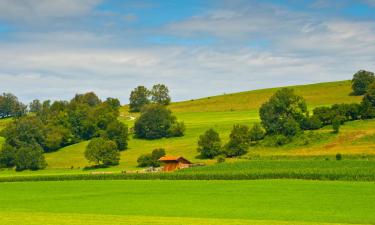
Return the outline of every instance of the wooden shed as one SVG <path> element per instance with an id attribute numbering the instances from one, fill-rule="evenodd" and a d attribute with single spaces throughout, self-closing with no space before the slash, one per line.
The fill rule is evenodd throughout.
<path id="1" fill-rule="evenodd" d="M 182 157 L 164 156 L 159 159 L 160 162 L 164 163 L 163 171 L 173 171 L 177 169 L 181 169 L 191 167 L 189 166 L 193 164 L 190 161 Z"/>

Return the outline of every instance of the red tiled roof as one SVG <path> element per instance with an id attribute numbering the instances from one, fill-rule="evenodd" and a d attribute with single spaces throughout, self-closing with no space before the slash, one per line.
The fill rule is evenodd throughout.
<path id="1" fill-rule="evenodd" d="M 189 163 L 191 163 L 190 161 L 181 156 L 177 157 L 173 156 L 166 156 L 162 157 L 158 160 L 161 161 L 178 161 L 182 159 Z"/>

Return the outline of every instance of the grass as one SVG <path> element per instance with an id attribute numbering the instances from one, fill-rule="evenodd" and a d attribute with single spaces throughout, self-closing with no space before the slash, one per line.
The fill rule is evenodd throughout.
<path id="1" fill-rule="evenodd" d="M 22 183 L 0 183 L 0 193 L 8 193 L 0 196 L 0 224 L 35 224 L 40 221 L 45 224 L 126 224 L 165 224 L 169 222 L 173 224 L 322 224 L 327 223 L 350 224 L 370 224 L 375 222 L 375 215 L 373 211 L 375 199 L 374 183 L 360 182 L 329 182 L 285 180 L 260 180 L 256 181 L 105 181 L 34 182 Z"/>
<path id="2" fill-rule="evenodd" d="M 217 96 L 189 101 L 173 103 L 169 106 L 180 121 L 184 121 L 187 128 L 185 137 L 164 139 L 150 141 L 130 138 L 129 143 L 129 149 L 121 153 L 121 160 L 119 166 L 112 168 L 114 170 L 132 170 L 137 169 L 136 161 L 139 156 L 150 152 L 156 148 L 165 148 L 168 155 L 181 155 L 194 162 L 212 163 L 215 161 L 197 159 L 196 144 L 199 136 L 209 128 L 213 128 L 219 132 L 223 143 L 227 141 L 232 126 L 236 123 L 251 125 L 259 120 L 258 107 L 270 97 L 277 89 L 273 88 Z M 375 142 L 368 141 L 357 142 L 356 140 L 368 135 L 375 134 L 375 120 L 350 122 L 343 126 L 339 135 L 330 134 L 330 126 L 322 130 L 323 137 L 313 143 L 302 145 L 293 142 L 281 148 L 263 146 L 249 149 L 248 156 L 313 156 L 325 155 L 332 156 L 339 152 L 343 154 L 375 154 Z M 359 102 L 361 97 L 350 96 L 350 81 L 333 82 L 308 85 L 294 86 L 296 93 L 304 96 L 310 108 L 337 103 Z M 49 169 L 54 170 L 59 169 L 82 168 L 89 165 L 83 155 L 87 142 L 83 142 L 63 148 L 56 152 L 45 154 Z M 128 114 L 127 107 L 123 107 L 121 113 L 120 120 L 132 127 L 134 123 L 130 116 L 136 117 L 138 114 Z"/>

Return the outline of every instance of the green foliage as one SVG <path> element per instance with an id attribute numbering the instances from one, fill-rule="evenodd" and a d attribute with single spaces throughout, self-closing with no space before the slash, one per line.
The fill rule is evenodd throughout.
<path id="1" fill-rule="evenodd" d="M 295 95 L 293 90 L 285 88 L 277 91 L 269 100 L 261 106 L 259 111 L 262 124 L 268 134 L 272 135 L 277 134 L 282 134 L 288 136 L 297 134 L 300 129 L 302 124 L 308 113 L 307 108 L 305 101 L 302 97 Z"/>
<path id="2" fill-rule="evenodd" d="M 21 171 L 29 169 L 30 170 L 36 170 L 43 169 L 47 166 L 45 159 L 43 155 L 43 150 L 38 144 L 35 144 L 31 145 L 23 146 L 16 151 L 14 162 L 17 171 Z"/>
<path id="3" fill-rule="evenodd" d="M 85 152 L 85 156 L 88 161 L 94 163 L 98 166 L 105 166 L 118 165 L 120 158 L 120 154 L 118 150 L 115 142 L 110 140 L 106 140 L 102 138 L 95 138 L 90 141 L 90 142 L 87 147 Z"/>
<path id="4" fill-rule="evenodd" d="M 267 135 L 264 139 L 261 144 L 264 146 L 269 147 L 279 147 L 284 145 L 290 142 L 291 140 L 291 138 L 286 136 L 282 134 L 277 134 L 279 135 Z"/>
<path id="5" fill-rule="evenodd" d="M 149 98 L 150 94 L 150 92 L 146 87 L 142 86 L 139 86 L 133 90 L 130 95 L 129 101 L 129 106 L 130 112 L 140 112 L 144 106 L 148 105 L 150 102 Z"/>
<path id="6" fill-rule="evenodd" d="M 259 123 L 255 123 L 251 129 L 250 128 L 249 135 L 250 141 L 255 142 L 257 142 L 261 140 L 265 137 L 265 132 L 261 125 Z"/>
<path id="7" fill-rule="evenodd" d="M 176 122 L 171 125 L 171 126 L 168 130 L 167 138 L 168 137 L 180 137 L 184 136 L 184 135 L 186 128 L 184 122 Z"/>
<path id="8" fill-rule="evenodd" d="M 153 86 L 151 92 L 151 101 L 154 103 L 165 105 L 169 105 L 171 100 L 170 96 L 169 95 L 169 90 L 167 86 L 163 84 L 157 84 Z"/>
<path id="9" fill-rule="evenodd" d="M 197 150 L 200 154 L 201 158 L 213 158 L 217 156 L 221 153 L 221 140 L 218 133 L 213 129 L 212 128 L 208 130 L 202 135 L 200 135 L 198 142 L 198 146 Z"/>
<path id="10" fill-rule="evenodd" d="M 10 93 L 2 93 L 4 94 L 0 95 L 0 118 L 15 117 L 20 117 L 25 115 L 27 111 L 27 106 L 20 102 L 16 96 Z"/>
<path id="11" fill-rule="evenodd" d="M 369 86 L 365 95 L 361 103 L 361 115 L 363 119 L 367 119 L 374 118 L 375 116 L 375 82 L 370 85 Z"/>
<path id="12" fill-rule="evenodd" d="M 333 133 L 339 133 L 340 127 L 342 122 L 340 118 L 336 117 L 337 118 L 333 119 L 332 124 Z"/>
<path id="13" fill-rule="evenodd" d="M 375 77 L 373 72 L 365 71 L 366 70 L 361 70 L 359 71 L 353 75 L 352 84 L 352 90 L 353 90 L 352 94 L 355 95 L 362 95 L 366 93 L 369 85 L 375 81 Z"/>
<path id="14" fill-rule="evenodd" d="M 138 167 L 160 167 L 160 163 L 158 160 L 162 157 L 166 155 L 165 150 L 161 148 L 157 149 L 155 149 L 149 154 L 142 155 L 137 159 Z"/>
<path id="15" fill-rule="evenodd" d="M 0 151 L 0 168 L 11 168 L 15 166 L 15 159 L 17 151 L 17 149 L 10 145 L 6 143 L 4 143 Z"/>
<path id="16" fill-rule="evenodd" d="M 128 141 L 128 126 L 116 120 L 113 121 L 113 122 L 108 125 L 103 135 L 106 138 L 113 141 L 117 144 L 118 150 L 121 151 L 127 149 L 127 145 L 128 145 L 127 141 Z"/>
<path id="17" fill-rule="evenodd" d="M 338 159 L 338 161 L 341 160 L 342 160 L 342 155 L 343 154 L 337 153 L 335 157 L 337 161 Z"/>
<path id="18" fill-rule="evenodd" d="M 172 115 L 171 111 L 164 106 L 157 104 L 153 104 L 147 106 L 143 109 L 139 118 L 135 121 L 134 130 L 135 134 L 137 138 L 150 139 L 158 139 L 163 137 L 178 136 L 183 135 L 184 128 L 184 124 L 176 124 L 176 118 Z M 173 128 L 174 124 L 176 127 Z"/>
<path id="19" fill-rule="evenodd" d="M 41 104 L 40 100 L 36 99 L 32 101 L 29 105 L 29 111 L 35 113 L 40 112 L 42 109 L 42 102 Z"/>
<path id="20" fill-rule="evenodd" d="M 71 101 L 71 102 L 79 105 L 81 104 L 85 104 L 91 107 L 93 107 L 98 105 L 102 102 L 101 101 L 98 97 L 94 92 L 88 92 L 84 94 L 76 94 L 74 98 Z"/>
<path id="21" fill-rule="evenodd" d="M 306 117 L 302 124 L 302 127 L 300 127 L 304 130 L 316 130 L 322 127 L 323 125 L 322 121 L 317 117 L 319 116 L 314 115 L 310 117 Z"/>
<path id="22" fill-rule="evenodd" d="M 226 158 L 225 159 L 225 155 L 219 155 L 217 158 L 216 164 L 217 162 L 217 164 L 224 163 Z"/>
<path id="23" fill-rule="evenodd" d="M 223 153 L 228 157 L 233 157 L 240 156 L 246 154 L 249 147 L 250 142 L 249 135 L 249 127 L 245 125 L 241 125 L 238 124 L 234 125 L 229 137 L 231 137 L 230 138 L 227 144 L 225 145 Z"/>

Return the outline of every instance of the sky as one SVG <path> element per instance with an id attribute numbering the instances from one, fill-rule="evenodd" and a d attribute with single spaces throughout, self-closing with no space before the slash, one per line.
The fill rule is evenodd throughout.
<path id="1" fill-rule="evenodd" d="M 101 98 L 118 97 L 124 104 L 128 102 L 130 91 L 140 84 L 151 88 L 153 84 L 164 83 L 169 87 L 173 102 L 208 96 L 271 87 L 350 79 L 355 72 L 362 69 L 375 71 L 375 0 L 272 0 L 268 1 L 236 0 L 29 0 L 0 0 L 0 92 L 11 92 L 25 102 L 35 99 L 69 100 L 77 93 L 95 91 Z"/>

